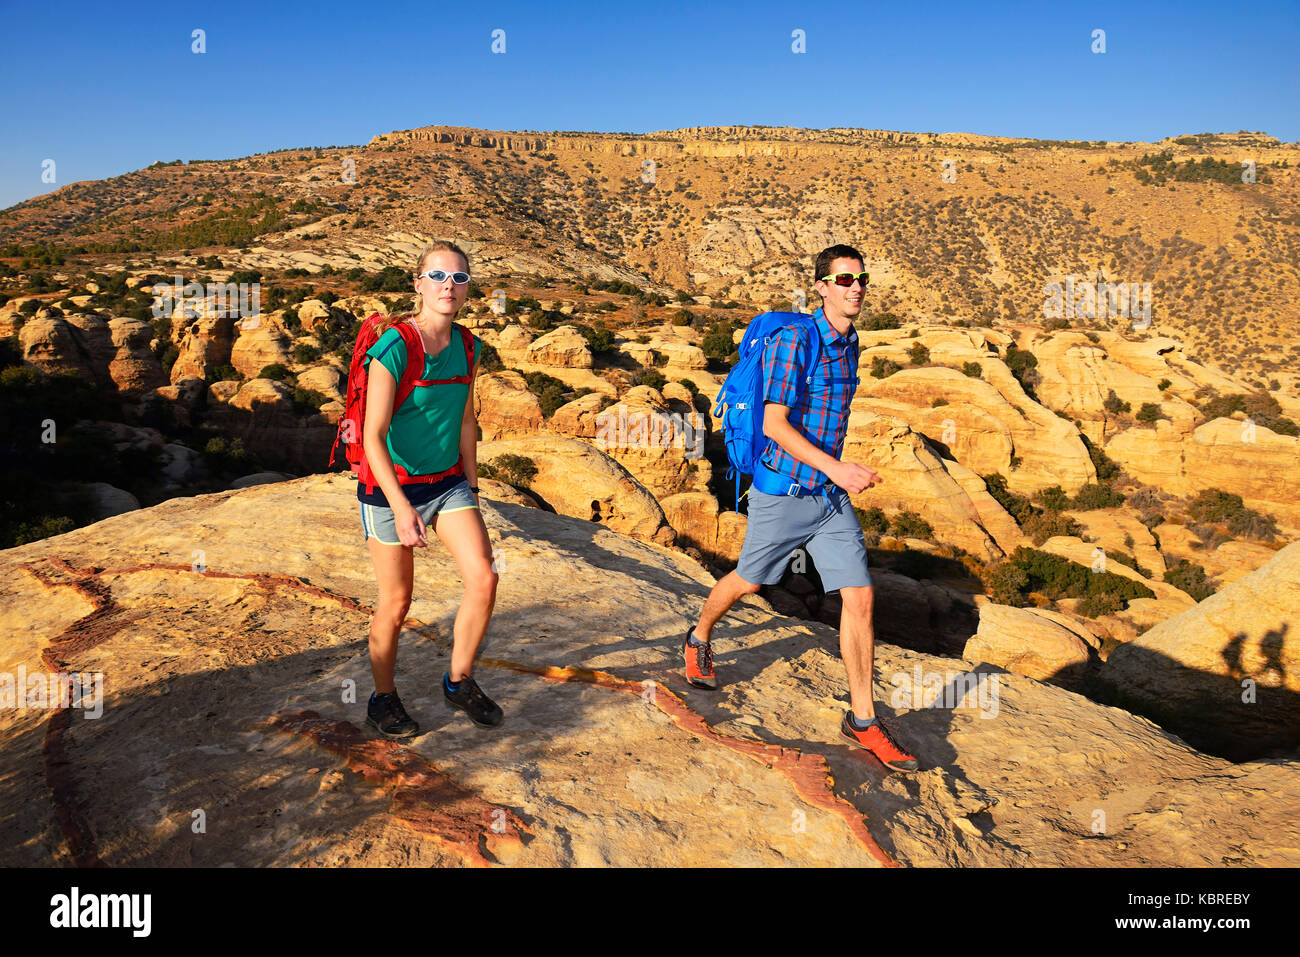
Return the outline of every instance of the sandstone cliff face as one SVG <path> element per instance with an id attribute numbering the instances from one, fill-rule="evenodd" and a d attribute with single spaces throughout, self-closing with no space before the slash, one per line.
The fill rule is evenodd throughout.
<path id="1" fill-rule="evenodd" d="M 954 544 L 988 560 L 997 560 L 1008 550 L 985 522 L 1000 513 L 1010 525 L 1000 521 L 996 530 L 1019 541 L 1019 533 L 1010 517 L 989 497 L 982 481 L 965 470 L 979 489 L 969 489 L 957 478 L 948 461 L 940 458 L 902 419 L 874 413 L 861 398 L 853 403 L 843 458 L 869 466 L 881 473 L 885 481 L 851 498 L 856 507 L 879 507 L 887 511 L 908 510 L 919 512 L 931 523 L 938 539 Z"/>
<path id="2" fill-rule="evenodd" d="M 1276 434 L 1269 430 L 1232 419 L 1218 418 L 1191 430 L 1179 431 L 1178 427 L 1161 419 L 1154 429 L 1131 428 L 1111 438 L 1104 450 L 1138 480 L 1176 495 L 1190 496 L 1203 489 L 1215 488 L 1241 495 L 1247 506 L 1274 516 L 1286 529 L 1300 529 L 1300 475 L 1295 467 L 1300 460 L 1300 438 Z"/>
<path id="3" fill-rule="evenodd" d="M 674 535 L 657 501 L 625 468 L 587 443 L 570 438 L 542 435 L 533 437 L 479 443 L 478 460 L 485 463 L 505 454 L 524 456 L 536 466 L 537 474 L 526 487 L 528 491 L 558 513 L 597 522 L 625 535 L 671 545 Z"/>
<path id="4" fill-rule="evenodd" d="M 712 465 L 704 456 L 705 444 L 709 436 L 711 420 L 679 400 L 668 400 L 658 391 L 646 385 L 630 389 L 612 406 L 599 395 L 589 394 L 561 407 L 547 424 L 551 432 L 583 439 L 622 465 L 657 498 L 693 491 L 706 492 L 712 475 Z"/>
<path id="5" fill-rule="evenodd" d="M 1270 561 L 1181 614 L 1170 618 L 1112 652 L 1100 676 L 1121 702 L 1149 714 L 1194 743 L 1241 760 L 1300 744 L 1300 645 L 1295 628 L 1300 619 L 1300 543 L 1292 543 Z"/>
<path id="6" fill-rule="evenodd" d="M 437 694 L 461 590 L 453 562 L 438 542 L 416 553 L 415 595 L 398 659 L 398 688 L 423 733 L 404 743 L 377 740 L 362 722 L 371 679 L 364 644 L 375 586 L 358 527 L 352 482 L 341 476 L 319 476 L 167 503 L 0 554 L 0 671 L 65 669 L 103 674 L 102 718 L 32 709 L 1 709 L 0 858 L 9 865 L 313 866 L 612 865 L 1223 866 L 1297 866 L 1300 826 L 1282 796 L 1300 786 L 1300 762 L 1284 759 L 1237 765 L 1192 751 L 1148 722 L 1029 678 L 985 668 L 972 686 L 967 663 L 877 644 L 876 698 L 900 741 L 921 757 L 921 773 L 897 776 L 836 738 L 847 694 L 833 629 L 780 616 L 758 598 L 742 601 L 714 633 L 721 691 L 694 691 L 680 677 L 680 639 L 713 581 L 685 555 L 621 536 L 599 525 L 509 504 L 483 505 L 501 575 L 496 610 L 475 676 L 506 710 L 506 723 L 491 735 L 446 712 Z M 206 813 L 206 833 L 191 830 L 196 808 Z"/>

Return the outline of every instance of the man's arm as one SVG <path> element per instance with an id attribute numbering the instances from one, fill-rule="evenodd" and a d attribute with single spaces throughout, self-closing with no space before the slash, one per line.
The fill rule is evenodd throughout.
<path id="1" fill-rule="evenodd" d="M 878 473 L 872 469 L 853 462 L 838 460 L 815 446 L 788 421 L 790 407 L 767 401 L 764 408 L 763 434 L 777 443 L 786 452 L 798 461 L 825 474 L 836 485 L 851 493 L 858 493 L 882 481 Z"/>
<path id="2" fill-rule="evenodd" d="M 814 351 L 806 333 L 792 327 L 780 331 L 766 348 L 764 359 L 764 436 L 773 440 L 798 461 L 825 474 L 836 485 L 852 493 L 860 492 L 881 480 L 874 470 L 851 462 L 842 462 L 818 448 L 789 422 L 789 412 L 798 399 L 809 363 L 815 361 Z"/>

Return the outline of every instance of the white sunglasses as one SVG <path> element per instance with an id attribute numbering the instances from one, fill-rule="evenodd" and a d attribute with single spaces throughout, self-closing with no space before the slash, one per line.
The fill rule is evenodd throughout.
<path id="1" fill-rule="evenodd" d="M 420 274 L 421 278 L 427 278 L 436 283 L 440 283 L 450 277 L 454 284 L 461 285 L 468 283 L 470 280 L 470 274 L 458 271 L 449 273 L 441 270 L 432 270 L 424 273 Z"/>

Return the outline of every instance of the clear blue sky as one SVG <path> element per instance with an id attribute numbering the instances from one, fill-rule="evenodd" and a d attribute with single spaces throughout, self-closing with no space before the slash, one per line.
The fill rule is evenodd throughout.
<path id="1" fill-rule="evenodd" d="M 55 188 L 39 179 L 44 158 L 56 160 L 57 185 L 120 174 L 160 160 L 228 158 L 287 147 L 362 144 L 378 133 L 432 124 L 501 129 L 643 132 L 699 125 L 845 126 L 1068 139 L 1151 140 L 1178 133 L 1261 129 L 1286 141 L 1300 140 L 1300 0 L 1140 2 L 946 3 L 687 3 L 511 2 L 394 4 L 385 2 L 45 3 L 0 0 L 0 75 L 6 95 L 0 143 L 0 209 Z M 206 30 L 206 54 L 190 52 L 194 29 Z M 1093 29 L 1105 29 L 1106 53 L 1091 53 Z M 505 54 L 491 53 L 494 29 L 505 30 Z M 806 32 L 806 53 L 790 50 L 796 28 Z"/>

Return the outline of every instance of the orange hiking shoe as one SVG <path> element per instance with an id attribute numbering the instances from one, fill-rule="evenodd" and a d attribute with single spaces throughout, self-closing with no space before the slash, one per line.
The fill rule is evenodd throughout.
<path id="1" fill-rule="evenodd" d="M 912 772 L 918 770 L 918 762 L 914 757 L 901 748 L 878 718 L 866 730 L 859 730 L 853 727 L 850 722 L 851 709 L 846 713 L 840 729 L 841 736 L 855 746 L 866 750 L 887 766 L 897 771 Z"/>
<path id="2" fill-rule="evenodd" d="M 712 665 L 711 646 L 708 642 L 694 646 L 690 641 L 694 628 L 688 630 L 684 640 L 683 651 L 685 662 L 685 675 L 690 684 L 697 687 L 713 690 L 717 689 L 717 679 Z"/>

